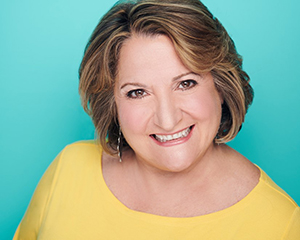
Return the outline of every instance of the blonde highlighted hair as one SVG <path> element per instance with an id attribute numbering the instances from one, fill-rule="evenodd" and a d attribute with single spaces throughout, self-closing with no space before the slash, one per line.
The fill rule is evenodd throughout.
<path id="1" fill-rule="evenodd" d="M 219 131 L 215 141 L 221 143 L 230 141 L 237 135 L 243 123 L 247 110 L 253 99 L 253 90 L 249 83 L 249 77 L 242 69 L 242 57 L 237 53 L 234 43 L 222 25 L 199 0 L 142 0 L 140 1 L 121 2 L 112 7 L 100 21 L 91 36 L 86 47 L 84 56 L 79 69 L 80 82 L 79 89 L 83 107 L 93 120 L 101 145 L 106 152 L 113 154 L 116 149 L 119 131 L 114 93 L 114 86 L 117 73 L 119 55 L 123 42 L 134 34 L 151 36 L 161 34 L 169 37 L 173 43 L 178 55 L 185 66 L 195 73 L 211 72 L 217 89 L 222 94 L 224 101 L 222 108 L 222 118 Z M 127 145 L 126 140 L 123 139 L 124 145 Z"/>

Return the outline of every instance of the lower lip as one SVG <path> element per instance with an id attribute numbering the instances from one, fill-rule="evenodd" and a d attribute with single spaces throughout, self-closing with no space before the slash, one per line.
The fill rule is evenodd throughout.
<path id="1" fill-rule="evenodd" d="M 151 136 L 150 136 L 154 141 L 157 144 L 164 147 L 168 147 L 184 143 L 187 141 L 188 141 L 192 134 L 194 127 L 193 125 L 188 135 L 185 137 L 180 138 L 164 142 L 162 142 L 158 141 L 155 137 Z"/>

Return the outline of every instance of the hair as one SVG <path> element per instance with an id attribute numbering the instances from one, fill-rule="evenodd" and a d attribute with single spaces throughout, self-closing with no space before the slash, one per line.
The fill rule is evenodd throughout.
<path id="1" fill-rule="evenodd" d="M 144 35 L 149 36 L 164 35 L 170 38 L 179 57 L 184 65 L 193 72 L 200 74 L 208 71 L 212 74 L 216 88 L 221 94 L 224 100 L 222 107 L 222 116 L 219 130 L 215 140 L 216 143 L 224 143 L 233 139 L 240 130 L 248 108 L 253 99 L 253 90 L 249 83 L 249 77 L 242 69 L 242 57 L 237 53 L 234 43 L 223 26 L 199 0 L 141 0 L 140 1 L 120 2 L 113 6 L 102 18 L 92 34 L 86 46 L 84 56 L 80 66 L 79 73 L 80 80 L 79 91 L 84 109 L 91 117 L 95 126 L 99 139 L 104 151 L 113 154 L 116 150 L 119 134 L 119 128 L 114 93 L 115 80 L 117 76 L 119 54 L 123 43 L 133 35 Z M 123 139 L 124 146 L 128 146 L 125 139 Z"/>

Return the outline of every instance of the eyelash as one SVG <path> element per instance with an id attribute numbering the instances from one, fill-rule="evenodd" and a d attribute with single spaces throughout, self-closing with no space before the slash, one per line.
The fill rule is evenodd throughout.
<path id="1" fill-rule="evenodd" d="M 133 99 L 140 99 L 144 97 L 145 97 L 146 91 L 142 89 L 136 89 L 129 91 L 126 95 L 128 98 Z M 138 93 L 139 92 L 141 93 Z M 140 95 L 141 94 L 143 95 Z M 136 96 L 133 96 L 134 95 Z"/>
<path id="2" fill-rule="evenodd" d="M 190 89 L 194 87 L 198 84 L 197 81 L 193 80 L 183 80 L 185 81 L 181 81 L 178 87 L 178 89 L 182 90 L 183 91 Z M 188 84 L 188 86 L 183 86 L 184 83 L 185 85 Z"/>
<path id="3" fill-rule="evenodd" d="M 131 90 L 126 94 L 127 98 L 134 99 L 140 99 L 146 96 L 147 94 L 145 90 L 141 89 L 133 89 L 135 90 Z M 181 81 L 178 87 L 178 89 L 182 90 L 183 91 L 190 89 L 194 87 L 198 84 L 195 80 L 183 80 L 185 81 Z M 183 86 L 183 84 L 187 85 L 189 86 Z"/>

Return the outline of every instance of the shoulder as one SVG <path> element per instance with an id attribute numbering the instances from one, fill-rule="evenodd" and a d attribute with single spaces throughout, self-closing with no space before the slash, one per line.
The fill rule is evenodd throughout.
<path id="1" fill-rule="evenodd" d="M 227 166 L 229 175 L 235 177 L 238 186 L 249 186 L 245 189 L 249 190 L 247 195 L 252 196 L 251 200 L 254 200 L 253 204 L 254 203 L 260 204 L 268 206 L 266 209 L 273 207 L 274 212 L 277 208 L 280 212 L 284 207 L 287 213 L 289 208 L 292 212 L 297 207 L 298 207 L 294 200 L 282 189 L 262 170 L 259 166 L 255 165 L 236 151 L 229 148 L 230 149 L 225 149 L 229 154 L 230 158 L 225 160 L 229 163 L 225 166 Z"/>
<path id="2" fill-rule="evenodd" d="M 294 200 L 281 188 L 261 169 L 260 170 L 261 174 L 259 184 L 257 188 L 257 194 L 267 200 L 271 205 L 284 208 L 287 212 L 289 210 L 294 211 L 294 209 L 298 207 L 298 206 Z"/>
<path id="3" fill-rule="evenodd" d="M 257 185 L 247 197 L 246 203 L 248 204 L 250 212 L 256 213 L 257 223 L 262 224 L 268 223 L 268 225 L 274 227 L 279 232 L 284 232 L 295 219 L 299 218 L 299 208 L 295 201 L 270 178 L 264 171 L 260 169 L 261 175 L 259 181 Z"/>
<path id="4" fill-rule="evenodd" d="M 69 171 L 76 169 L 79 170 L 83 168 L 86 168 L 90 166 L 94 166 L 96 164 L 98 165 L 101 161 L 102 152 L 102 148 L 100 144 L 99 145 L 96 141 L 90 140 L 88 141 L 79 141 L 68 145 L 61 151 L 57 157 L 54 162 L 59 170 L 63 170 L 67 169 Z"/>
<path id="5" fill-rule="evenodd" d="M 282 225 L 286 228 L 284 228 L 285 237 L 282 239 L 297 239 L 300 235 L 300 211 L 299 207 L 295 201 L 282 189 L 262 170 L 260 168 L 261 174 L 260 181 L 254 192 L 256 197 L 256 204 L 261 207 L 263 218 L 268 219 L 270 225 L 273 222 L 277 229 L 280 229 Z"/>
<path id="6" fill-rule="evenodd" d="M 97 142 L 93 141 L 80 141 L 68 145 L 63 149 L 52 163 L 48 169 L 53 169 L 52 188 L 51 192 L 59 192 L 58 196 L 63 193 L 69 195 L 78 192 L 82 191 L 86 186 L 90 185 L 90 179 L 97 179 L 100 173 L 101 165 L 102 148 Z M 67 185 L 68 191 L 64 191 Z"/>
<path id="7" fill-rule="evenodd" d="M 100 144 L 93 140 L 87 140 L 83 141 L 79 141 L 68 145 L 62 150 L 60 154 L 60 158 L 67 159 L 77 160 L 83 158 L 88 159 L 96 157 L 99 159 L 100 156 L 101 158 L 102 152 L 102 148 Z"/>
<path id="8" fill-rule="evenodd" d="M 102 152 L 102 149 L 100 144 L 99 144 L 94 140 L 83 140 L 85 141 L 80 141 L 72 143 L 66 146 L 62 151 L 63 154 L 85 154 L 98 154 Z"/>

